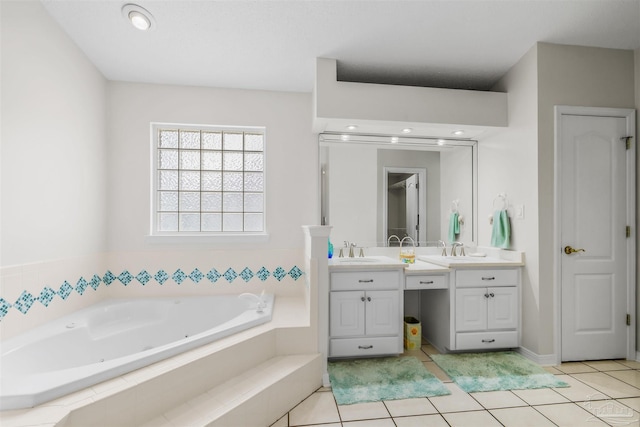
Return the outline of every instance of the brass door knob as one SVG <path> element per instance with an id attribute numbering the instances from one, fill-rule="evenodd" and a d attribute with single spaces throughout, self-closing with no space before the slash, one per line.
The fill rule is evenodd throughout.
<path id="1" fill-rule="evenodd" d="M 564 249 L 564 253 L 568 255 L 579 252 L 585 252 L 585 250 L 583 249 L 575 249 L 570 246 L 565 246 Z"/>

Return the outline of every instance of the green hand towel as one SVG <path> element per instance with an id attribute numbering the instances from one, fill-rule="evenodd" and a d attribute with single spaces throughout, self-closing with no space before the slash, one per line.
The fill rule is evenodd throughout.
<path id="1" fill-rule="evenodd" d="M 460 228 L 458 214 L 457 212 L 453 212 L 450 216 L 449 231 L 448 236 L 450 244 L 456 241 L 456 237 L 460 232 Z"/>
<path id="2" fill-rule="evenodd" d="M 491 244 L 492 246 L 505 249 L 509 247 L 510 239 L 510 227 L 509 218 L 506 210 L 502 210 L 494 212 L 493 222 L 493 226 L 491 240 Z"/>

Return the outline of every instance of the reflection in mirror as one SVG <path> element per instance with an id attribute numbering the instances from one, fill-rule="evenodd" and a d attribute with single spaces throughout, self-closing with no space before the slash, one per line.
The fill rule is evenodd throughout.
<path id="1" fill-rule="evenodd" d="M 385 184 L 383 196 L 387 199 L 383 199 L 383 220 L 384 240 L 389 245 L 399 246 L 399 241 L 408 236 L 412 238 L 414 242 L 426 241 L 426 228 L 422 223 L 426 218 L 426 178 L 427 170 L 414 168 L 398 168 L 384 167 L 384 184 Z M 394 235 L 399 239 L 389 239 Z"/>
<path id="2" fill-rule="evenodd" d="M 332 226 L 331 235 L 335 245 L 347 240 L 361 246 L 387 246 L 389 237 L 396 235 L 401 239 L 407 235 L 412 237 L 418 246 L 435 245 L 439 239 L 450 243 L 450 221 L 455 211 L 459 220 L 459 230 L 454 239 L 471 246 L 476 240 L 476 168 L 477 160 L 476 141 L 464 140 L 448 140 L 439 144 L 434 140 L 419 138 L 402 138 L 400 142 L 390 143 L 390 137 L 350 135 L 348 139 L 338 134 L 320 134 L 321 206 L 321 223 Z"/>

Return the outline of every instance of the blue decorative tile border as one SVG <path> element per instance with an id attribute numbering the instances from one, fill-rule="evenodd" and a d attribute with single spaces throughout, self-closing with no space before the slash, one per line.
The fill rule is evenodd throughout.
<path id="1" fill-rule="evenodd" d="M 198 284 L 206 279 L 213 284 L 224 278 L 229 284 L 239 278 L 246 283 L 256 277 L 263 282 L 272 276 L 280 282 L 288 275 L 296 281 L 305 273 L 299 268 L 295 266 L 288 271 L 281 267 L 276 267 L 272 273 L 263 266 L 257 272 L 253 272 L 250 268 L 246 267 L 238 273 L 232 268 L 228 268 L 222 274 L 213 268 L 205 274 L 196 268 L 188 274 L 179 269 L 171 274 L 161 269 L 153 275 L 144 269 L 135 276 L 126 269 L 116 276 L 109 270 L 101 277 L 95 274 L 88 280 L 81 276 L 74 287 L 66 280 L 57 291 L 48 286 L 44 287 L 38 297 L 25 290 L 15 302 L 11 303 L 0 297 L 0 321 L 4 318 L 12 308 L 26 315 L 36 300 L 46 307 L 53 301 L 56 295 L 65 301 L 74 291 L 82 296 L 89 287 L 96 291 L 102 282 L 105 286 L 109 286 L 118 281 L 126 287 L 136 281 L 144 287 L 154 279 L 158 284 L 163 285 L 171 278 L 178 286 L 188 280 Z"/>

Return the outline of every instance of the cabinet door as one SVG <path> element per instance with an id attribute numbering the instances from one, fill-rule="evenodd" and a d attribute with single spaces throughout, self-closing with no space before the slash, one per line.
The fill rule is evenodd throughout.
<path id="1" fill-rule="evenodd" d="M 466 331 L 481 331 L 487 329 L 487 296 L 487 288 L 465 288 L 456 290 L 455 316 L 456 320 L 456 324 L 455 328 L 457 332 Z"/>
<path id="2" fill-rule="evenodd" d="M 516 287 L 493 287 L 488 289 L 490 297 L 487 301 L 488 305 L 487 316 L 488 329 L 515 329 L 518 325 L 518 296 Z"/>
<path id="3" fill-rule="evenodd" d="M 399 295 L 398 291 L 366 291 L 366 325 L 365 330 L 367 335 L 396 335 L 400 333 L 399 304 Z"/>
<path id="4" fill-rule="evenodd" d="M 364 313 L 365 307 L 365 291 L 346 291 L 344 292 L 330 292 L 330 337 L 338 337 L 361 336 L 365 333 Z"/>

